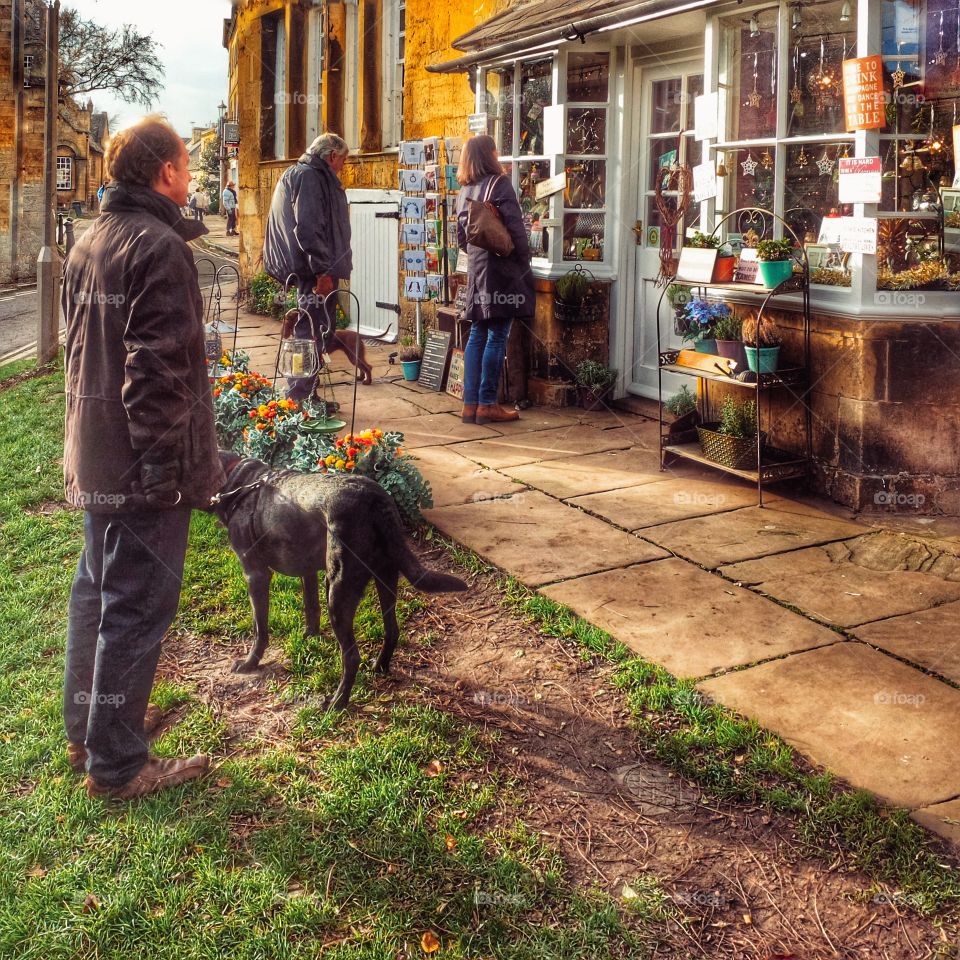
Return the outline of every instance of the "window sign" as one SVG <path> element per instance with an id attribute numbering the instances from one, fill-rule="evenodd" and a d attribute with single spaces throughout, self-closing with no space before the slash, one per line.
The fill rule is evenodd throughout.
<path id="1" fill-rule="evenodd" d="M 868 57 L 843 61 L 843 79 L 845 122 L 848 131 L 875 129 L 883 128 L 886 123 L 886 105 L 884 93 L 882 58 L 879 54 Z"/>
<path id="2" fill-rule="evenodd" d="M 881 174 L 881 157 L 871 157 L 869 158 L 840 158 L 839 163 L 839 199 L 841 203 L 879 203 L 881 196 L 882 185 Z"/>

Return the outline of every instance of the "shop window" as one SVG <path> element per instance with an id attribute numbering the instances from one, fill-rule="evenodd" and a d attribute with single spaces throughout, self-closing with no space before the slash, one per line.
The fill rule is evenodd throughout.
<path id="1" fill-rule="evenodd" d="M 283 159 L 286 155 L 286 122 L 288 100 L 286 66 L 286 37 L 285 22 L 281 13 L 261 17 L 261 90 L 260 131 L 261 155 L 263 159 Z"/>
<path id="2" fill-rule="evenodd" d="M 69 156 L 58 156 L 56 159 L 56 186 L 57 190 L 68 191 L 72 191 L 73 187 L 73 158 Z"/>
<path id="3" fill-rule="evenodd" d="M 610 53 L 606 51 L 591 52 L 570 52 L 566 65 L 566 97 L 565 168 L 567 184 L 563 194 L 563 243 L 562 256 L 564 260 L 603 260 L 606 236 L 608 193 L 608 166 L 606 154 L 608 142 Z"/>
<path id="4" fill-rule="evenodd" d="M 742 141 L 776 137 L 777 120 L 777 36 L 780 8 L 772 7 L 753 12 L 748 16 L 738 15 L 722 20 L 720 88 L 725 94 L 727 107 L 726 141 Z"/>

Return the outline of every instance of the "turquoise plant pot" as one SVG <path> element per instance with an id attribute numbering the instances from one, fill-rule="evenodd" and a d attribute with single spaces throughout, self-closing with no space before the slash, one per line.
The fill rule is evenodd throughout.
<path id="1" fill-rule="evenodd" d="M 790 259 L 781 261 L 759 261 L 759 272 L 763 286 L 767 289 L 774 289 L 792 275 L 794 260 Z"/>
<path id="2" fill-rule="evenodd" d="M 745 346 L 748 368 L 756 373 L 771 373 L 777 370 L 780 345 L 768 347 L 759 347 Z"/>

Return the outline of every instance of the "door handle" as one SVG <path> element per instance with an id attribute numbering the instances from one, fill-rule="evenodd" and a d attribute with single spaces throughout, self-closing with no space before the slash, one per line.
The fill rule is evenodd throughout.
<path id="1" fill-rule="evenodd" d="M 642 245 L 643 237 L 643 226 L 642 221 L 638 219 L 635 222 L 634 226 L 631 228 L 635 235 L 635 241 L 636 245 Z"/>

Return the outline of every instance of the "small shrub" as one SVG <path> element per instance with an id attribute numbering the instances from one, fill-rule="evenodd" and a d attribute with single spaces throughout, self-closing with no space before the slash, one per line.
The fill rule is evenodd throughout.
<path id="1" fill-rule="evenodd" d="M 697 409 L 696 398 L 688 386 L 684 384 L 679 391 L 666 400 L 664 406 L 666 411 L 677 418 L 683 417 Z"/>
<path id="2" fill-rule="evenodd" d="M 591 360 L 587 360 L 580 363 L 576 370 L 575 379 L 577 385 L 588 389 L 597 394 L 604 394 L 612 388 L 617 379 L 617 371 L 599 362 Z"/>
<path id="3" fill-rule="evenodd" d="M 752 439 L 757 435 L 756 424 L 757 409 L 755 400 L 739 400 L 729 395 L 724 400 L 721 407 L 719 433 L 739 439 Z"/>

